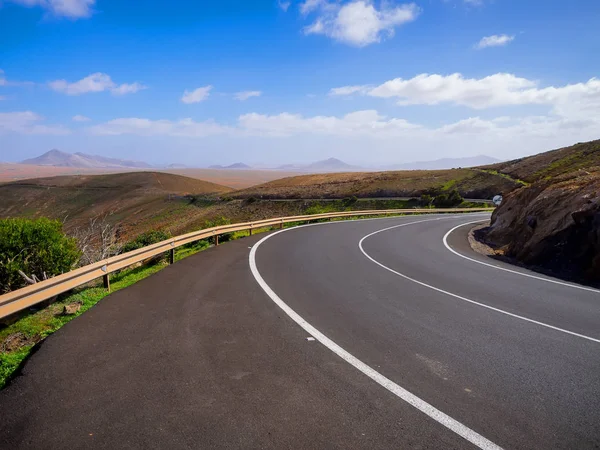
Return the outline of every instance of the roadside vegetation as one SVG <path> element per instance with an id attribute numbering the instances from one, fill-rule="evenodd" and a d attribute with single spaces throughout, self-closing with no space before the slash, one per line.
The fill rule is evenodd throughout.
<path id="1" fill-rule="evenodd" d="M 76 266 L 82 253 L 78 248 L 76 240 L 65 235 L 62 230 L 62 223 L 44 218 L 33 220 L 18 218 L 0 219 L 0 293 L 8 292 L 71 270 Z"/>

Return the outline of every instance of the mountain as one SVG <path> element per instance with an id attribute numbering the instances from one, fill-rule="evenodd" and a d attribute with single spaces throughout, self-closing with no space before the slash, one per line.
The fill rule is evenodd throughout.
<path id="1" fill-rule="evenodd" d="M 388 170 L 437 170 L 457 168 L 465 168 L 489 165 L 501 162 L 498 159 L 484 155 L 479 155 L 474 157 L 452 158 L 446 158 L 430 161 L 424 161 L 399 164 L 387 167 Z"/>
<path id="2" fill-rule="evenodd" d="M 275 169 L 280 170 L 295 171 L 319 173 L 328 172 L 342 172 L 349 171 L 349 172 L 362 170 L 359 167 L 348 164 L 343 161 L 336 158 L 330 158 L 328 159 L 319 161 L 304 165 L 300 164 L 287 164 L 279 166 Z"/>
<path id="3" fill-rule="evenodd" d="M 335 158 L 330 158 L 325 160 L 315 162 L 307 166 L 307 170 L 312 171 L 329 171 L 333 172 L 344 171 L 351 171 L 359 169 L 357 166 L 353 166 Z"/>
<path id="4" fill-rule="evenodd" d="M 25 160 L 20 164 L 62 167 L 91 168 L 134 168 L 145 169 L 153 167 L 143 162 L 124 160 L 94 155 L 90 155 L 79 152 L 73 154 L 54 149 L 38 157 Z"/>
<path id="5" fill-rule="evenodd" d="M 239 162 L 227 166 L 219 165 L 213 165 L 209 166 L 209 168 L 214 169 L 252 169 L 252 167 L 246 164 Z"/>

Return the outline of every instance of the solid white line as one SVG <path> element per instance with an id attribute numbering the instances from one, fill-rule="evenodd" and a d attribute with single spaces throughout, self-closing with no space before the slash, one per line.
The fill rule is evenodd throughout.
<path id="1" fill-rule="evenodd" d="M 443 238 L 443 242 L 446 248 L 456 255 L 473 262 L 500 270 L 515 274 L 547 282 L 569 287 L 596 293 L 600 293 L 600 291 L 595 289 L 579 285 L 564 282 L 517 271 L 480 261 L 466 256 L 452 249 L 447 240 L 451 233 L 457 229 L 467 225 L 482 222 L 483 221 L 477 221 L 465 223 L 457 226 L 448 231 Z"/>
<path id="2" fill-rule="evenodd" d="M 425 287 L 475 305 L 483 307 L 506 315 L 515 318 L 531 323 L 568 334 L 594 342 L 600 343 L 600 339 L 595 338 L 574 332 L 541 322 L 525 317 L 497 308 L 472 300 L 436 287 L 410 277 L 392 269 L 384 265 L 370 256 L 363 248 L 363 242 L 368 238 L 374 235 L 393 229 L 411 225 L 416 222 L 404 224 L 390 227 L 376 231 L 365 236 L 359 241 L 359 248 L 364 255 L 370 260 L 381 267 L 394 274 Z"/>
<path id="3" fill-rule="evenodd" d="M 256 263 L 256 252 L 260 245 L 277 234 L 292 230 L 288 229 L 279 231 L 265 237 L 252 247 L 249 258 L 250 269 L 257 282 L 274 303 L 278 306 L 293 320 L 302 328 L 330 350 L 374 381 L 434 420 L 478 447 L 487 450 L 502 450 L 499 446 L 434 407 L 395 383 L 358 359 L 327 337 L 310 324 L 286 304 L 266 283 L 258 271 Z M 420 223 L 435 220 L 440 220 L 444 217 L 440 218 L 424 220 L 410 223 Z"/>

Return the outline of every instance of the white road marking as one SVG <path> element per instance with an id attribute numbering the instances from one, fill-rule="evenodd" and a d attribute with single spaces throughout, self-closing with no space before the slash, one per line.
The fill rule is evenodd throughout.
<path id="1" fill-rule="evenodd" d="M 265 237 L 255 244 L 250 252 L 249 261 L 251 272 L 259 285 L 271 299 L 279 307 L 293 320 L 309 334 L 330 350 L 383 387 L 431 418 L 481 449 L 492 450 L 502 450 L 499 446 L 479 434 L 398 385 L 358 359 L 327 337 L 310 324 L 285 303 L 269 286 L 264 280 L 257 269 L 256 260 L 256 251 L 263 242 L 280 233 L 289 231 L 300 227 L 282 230 Z M 440 218 L 424 220 L 408 223 L 412 224 L 444 219 Z"/>
<path id="2" fill-rule="evenodd" d="M 368 259 L 388 271 L 415 283 L 444 294 L 448 295 L 466 302 L 492 310 L 508 316 L 541 326 L 558 331 L 594 342 L 600 343 L 600 339 L 595 338 L 574 332 L 541 322 L 522 316 L 497 308 L 472 300 L 436 287 L 410 277 L 388 267 L 371 257 L 363 248 L 363 242 L 370 237 L 383 232 L 394 229 L 414 224 L 420 222 L 411 222 L 382 229 L 369 234 L 363 237 L 359 242 L 359 249 Z"/>
<path id="3" fill-rule="evenodd" d="M 511 273 L 547 282 L 596 293 L 600 293 L 599 290 L 579 285 L 559 281 L 522 272 L 483 262 L 466 256 L 452 249 L 447 240 L 451 233 L 457 229 L 467 225 L 482 222 L 485 220 L 469 222 L 457 226 L 448 231 L 443 238 L 443 242 L 446 248 L 456 255 L 467 260 L 486 266 Z"/>

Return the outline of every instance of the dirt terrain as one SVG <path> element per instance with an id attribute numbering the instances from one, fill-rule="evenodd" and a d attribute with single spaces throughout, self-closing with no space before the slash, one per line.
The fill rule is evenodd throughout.
<path id="1" fill-rule="evenodd" d="M 180 168 L 182 169 L 156 169 L 155 171 L 193 178 L 237 189 L 242 189 L 284 177 L 293 176 L 296 172 L 272 170 L 243 170 Z M 36 178 L 44 178 L 56 176 L 77 175 L 90 175 L 124 173 L 135 171 L 135 169 L 78 168 L 4 163 L 0 163 L 0 183 Z"/>
<path id="2" fill-rule="evenodd" d="M 458 189 L 463 197 L 468 198 L 490 199 L 497 194 L 510 192 L 521 185 L 509 177 L 474 169 L 449 169 L 451 170 L 370 172 L 317 174 L 285 178 L 245 189 L 231 194 L 235 198 L 247 198 L 251 197 L 271 199 L 318 198 L 345 198 L 355 196 L 360 198 L 403 197 L 419 196 L 425 193 L 435 193 Z"/>
<path id="3" fill-rule="evenodd" d="M 134 234 L 149 229 L 175 225 L 179 220 L 183 220 L 197 209 L 190 206 L 192 195 L 208 195 L 223 194 L 232 190 L 228 187 L 176 175 L 152 172 L 134 172 L 121 174 L 65 176 L 19 181 L 0 185 L 0 217 L 47 217 L 63 220 L 67 229 L 85 225 L 91 218 L 108 216 L 111 222 L 122 224 L 124 234 Z"/>
<path id="4" fill-rule="evenodd" d="M 296 175 L 296 172 L 273 170 L 243 169 L 244 170 L 234 169 L 211 169 L 186 168 L 182 169 L 169 169 L 161 170 L 161 172 L 176 174 L 192 178 L 199 179 L 230 187 L 236 189 L 244 189 L 256 185 L 279 179 L 285 177 Z"/>
<path id="5" fill-rule="evenodd" d="M 593 141 L 523 159 L 500 164 L 493 166 L 496 170 L 524 180 L 531 184 L 507 195 L 502 204 L 493 214 L 490 228 L 481 231 L 478 236 L 508 257 L 529 265 L 575 280 L 596 283 L 600 282 L 600 141 Z"/>

